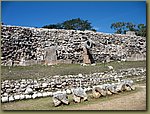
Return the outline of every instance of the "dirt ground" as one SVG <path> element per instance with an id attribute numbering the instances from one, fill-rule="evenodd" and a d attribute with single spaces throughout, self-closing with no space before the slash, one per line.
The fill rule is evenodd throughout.
<path id="1" fill-rule="evenodd" d="M 72 110 L 146 110 L 146 86 L 139 86 L 141 89 L 142 90 L 135 93 L 125 96 L 122 96 L 118 98 L 112 99 L 108 101 L 100 102 L 95 104 L 91 104 L 84 106 L 82 106 L 69 109 Z"/>

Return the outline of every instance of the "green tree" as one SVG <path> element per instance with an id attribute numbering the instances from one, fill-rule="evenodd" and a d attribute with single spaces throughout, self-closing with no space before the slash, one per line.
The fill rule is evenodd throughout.
<path id="1" fill-rule="evenodd" d="M 127 30 L 130 31 L 135 31 L 136 30 L 135 27 L 136 25 L 130 22 L 127 22 L 126 25 L 126 30 L 127 28 L 126 32 Z"/>
<path id="2" fill-rule="evenodd" d="M 97 30 L 93 29 L 90 22 L 87 21 L 89 20 L 83 20 L 79 18 L 75 18 L 77 19 L 73 19 L 65 21 L 62 23 L 54 24 L 43 26 L 43 28 L 47 28 L 51 29 L 55 28 L 53 29 L 60 29 L 75 30 L 90 30 L 95 31 Z"/>
<path id="3" fill-rule="evenodd" d="M 61 23 L 57 23 L 57 24 L 46 25 L 41 28 L 55 29 L 63 29 L 63 27 Z"/>
<path id="4" fill-rule="evenodd" d="M 146 25 L 142 24 L 138 24 L 138 30 L 136 31 L 136 35 L 146 37 Z"/>
<path id="5" fill-rule="evenodd" d="M 115 22 L 117 23 L 112 23 L 111 26 L 112 29 L 116 30 L 115 33 L 121 34 L 125 34 L 127 30 L 128 31 L 135 31 L 136 35 L 145 37 L 146 35 L 146 26 L 144 24 L 140 24 L 136 25 L 131 22 Z"/>
<path id="6" fill-rule="evenodd" d="M 89 23 L 88 20 L 82 20 L 79 18 L 76 19 L 68 20 L 63 23 L 64 29 L 68 29 L 79 30 L 91 30 L 92 28 L 90 21 Z"/>
<path id="7" fill-rule="evenodd" d="M 117 23 L 112 23 L 111 25 L 111 29 L 117 30 L 116 31 L 115 33 L 120 34 L 124 33 L 124 31 L 126 23 L 122 22 L 115 22 Z"/>

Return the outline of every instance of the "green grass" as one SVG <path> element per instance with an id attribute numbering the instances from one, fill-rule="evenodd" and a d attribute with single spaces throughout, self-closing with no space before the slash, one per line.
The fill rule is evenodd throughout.
<path id="1" fill-rule="evenodd" d="M 83 101 L 80 103 L 74 103 L 72 97 L 72 95 L 69 95 L 69 100 L 70 104 L 68 105 L 63 105 L 56 107 L 54 106 L 52 101 L 52 97 L 41 98 L 26 100 L 17 101 L 13 102 L 6 103 L 2 103 L 1 108 L 2 106 L 2 110 L 69 110 L 73 108 L 82 106 L 86 106 L 90 104 L 96 104 L 96 103 L 108 101 L 112 99 L 119 98 L 123 96 L 129 95 L 133 93 L 135 93 L 139 91 L 143 91 L 142 90 L 141 88 L 136 88 L 136 90 L 132 91 L 121 92 L 121 93 L 110 95 L 105 97 L 101 97 L 97 99 L 93 98 L 91 94 L 88 95 L 88 101 L 83 102 Z"/>
<path id="2" fill-rule="evenodd" d="M 109 70 L 107 66 L 110 65 L 114 67 L 114 70 L 129 68 L 146 67 L 146 61 L 136 61 L 134 62 L 123 62 L 117 63 L 119 62 L 112 62 L 104 64 L 100 63 L 99 63 L 95 66 L 82 66 L 79 64 L 61 64 L 50 66 L 37 65 L 29 66 L 18 66 L 10 67 L 10 68 L 7 66 L 1 66 L 1 80 L 12 79 L 32 78 L 39 78 L 52 76 L 56 75 L 60 75 L 77 74 L 81 73 L 84 74 L 88 74 L 98 72 L 108 71 Z"/>

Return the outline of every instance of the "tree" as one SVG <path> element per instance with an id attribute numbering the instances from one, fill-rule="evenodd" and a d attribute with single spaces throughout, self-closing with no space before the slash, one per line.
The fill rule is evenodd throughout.
<path id="1" fill-rule="evenodd" d="M 41 28 L 44 28 L 53 29 L 57 28 L 57 26 L 53 24 L 49 25 L 46 25 Z"/>
<path id="2" fill-rule="evenodd" d="M 47 28 L 51 29 L 55 28 L 53 29 L 60 29 L 75 30 L 83 30 L 81 31 L 86 30 L 90 30 L 95 31 L 97 30 L 93 29 L 90 22 L 87 21 L 89 20 L 83 20 L 79 18 L 75 18 L 77 19 L 73 19 L 65 21 L 62 23 L 54 24 L 43 26 L 43 28 Z"/>
<path id="3" fill-rule="evenodd" d="M 128 31 L 135 31 L 136 35 L 140 36 L 144 36 L 145 38 L 146 34 L 146 26 L 144 24 L 140 24 L 136 25 L 131 22 L 115 22 L 117 23 L 112 23 L 111 26 L 112 29 L 116 30 L 115 33 L 121 34 L 125 34 L 127 30 Z"/>
<path id="4" fill-rule="evenodd" d="M 135 27 L 136 25 L 130 22 L 127 22 L 126 25 L 126 29 L 127 27 L 128 31 L 135 31 L 136 30 Z"/>
<path id="5" fill-rule="evenodd" d="M 41 28 L 55 29 L 63 29 L 63 27 L 61 23 L 57 23 L 57 24 L 46 25 Z"/>
<path id="6" fill-rule="evenodd" d="M 142 24 L 138 24 L 138 30 L 136 31 L 136 35 L 146 37 L 146 25 Z"/>
<path id="7" fill-rule="evenodd" d="M 111 26 L 112 30 L 113 29 L 117 31 L 114 33 L 120 34 L 124 33 L 125 25 L 127 23 L 121 22 L 115 22 L 117 23 L 112 23 Z"/>
<path id="8" fill-rule="evenodd" d="M 91 23 L 88 22 L 88 20 L 82 20 L 79 18 L 76 19 L 68 20 L 63 23 L 64 29 L 68 29 L 79 30 L 91 30 L 92 28 Z"/>

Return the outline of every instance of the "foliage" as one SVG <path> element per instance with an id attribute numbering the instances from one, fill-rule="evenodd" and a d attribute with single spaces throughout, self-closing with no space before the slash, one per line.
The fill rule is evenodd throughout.
<path id="1" fill-rule="evenodd" d="M 138 24 L 138 29 L 136 33 L 139 37 L 140 36 L 146 37 L 146 25 L 142 24 Z"/>
<path id="2" fill-rule="evenodd" d="M 125 31 L 123 31 L 125 27 L 125 23 L 123 22 L 115 22 L 117 23 L 112 23 L 111 26 L 112 30 L 113 29 L 117 31 L 114 33 L 121 34 Z"/>
<path id="3" fill-rule="evenodd" d="M 130 31 L 135 31 L 136 30 L 135 27 L 136 25 L 130 22 L 127 22 L 126 24 L 126 28 Z"/>
<path id="4" fill-rule="evenodd" d="M 111 29 L 114 29 L 115 31 L 115 33 L 120 34 L 125 34 L 127 30 L 128 31 L 135 31 L 136 35 L 145 37 L 146 35 L 146 25 L 142 24 L 140 24 L 136 25 L 131 22 L 115 22 L 117 23 L 112 23 L 111 25 Z"/>
<path id="5" fill-rule="evenodd" d="M 87 21 L 89 20 L 83 20 L 79 18 L 75 18 L 77 19 L 73 19 L 65 21 L 62 23 L 52 24 L 43 26 L 43 28 L 54 29 L 60 29 L 75 30 L 83 30 L 81 31 L 86 30 L 90 30 L 95 31 L 97 30 L 93 29 L 90 22 Z"/>

